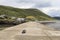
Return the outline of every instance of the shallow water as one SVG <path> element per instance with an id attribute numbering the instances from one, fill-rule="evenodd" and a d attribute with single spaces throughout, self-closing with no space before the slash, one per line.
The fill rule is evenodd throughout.
<path id="1" fill-rule="evenodd" d="M 47 27 L 52 27 L 58 30 L 60 30 L 60 21 L 56 21 L 55 23 L 46 23 L 45 25 L 49 26 Z"/>

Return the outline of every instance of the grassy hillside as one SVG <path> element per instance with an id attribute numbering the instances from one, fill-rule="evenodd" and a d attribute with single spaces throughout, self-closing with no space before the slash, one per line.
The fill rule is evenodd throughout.
<path id="1" fill-rule="evenodd" d="M 20 9 L 11 7 L 5 6 L 0 6 L 0 15 L 5 14 L 11 16 L 19 17 L 26 18 L 32 17 L 33 18 L 37 20 L 51 20 L 54 19 L 49 16 L 40 11 L 41 10 L 35 9 Z"/>

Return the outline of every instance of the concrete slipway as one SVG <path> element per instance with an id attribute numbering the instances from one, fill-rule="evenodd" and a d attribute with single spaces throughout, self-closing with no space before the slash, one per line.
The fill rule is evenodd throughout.
<path id="1" fill-rule="evenodd" d="M 35 22 L 26 22 L 28 23 L 24 23 L 13 27 L 8 28 L 4 30 L 0 31 L 0 40 L 60 40 L 60 31 L 56 31 L 55 29 L 47 27 L 45 25 Z M 23 29 L 24 31 L 25 29 L 26 33 L 22 34 Z"/>

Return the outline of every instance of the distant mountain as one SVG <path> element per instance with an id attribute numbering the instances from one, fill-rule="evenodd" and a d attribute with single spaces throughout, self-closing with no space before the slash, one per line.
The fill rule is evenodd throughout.
<path id="1" fill-rule="evenodd" d="M 47 15 L 40 11 L 41 10 L 30 8 L 32 9 L 23 9 L 15 8 L 7 6 L 0 6 L 0 15 L 6 14 L 5 15 L 17 17 L 24 18 L 28 18 L 34 16 L 32 17 L 36 19 L 34 20 L 51 20 L 55 19 Z"/>
<path id="2" fill-rule="evenodd" d="M 60 17 L 54 17 L 55 19 L 60 20 Z"/>

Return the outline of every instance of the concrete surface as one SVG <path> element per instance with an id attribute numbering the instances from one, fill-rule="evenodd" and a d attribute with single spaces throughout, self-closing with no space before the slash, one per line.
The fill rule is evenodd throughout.
<path id="1" fill-rule="evenodd" d="M 28 23 L 24 23 L 13 27 L 7 28 L 4 30 L 0 31 L 0 40 L 60 40 L 60 31 L 57 31 L 53 28 L 46 27 L 45 25 L 35 22 L 26 22 Z M 24 30 L 26 30 L 26 33 L 24 34 L 22 34 L 23 29 Z"/>

